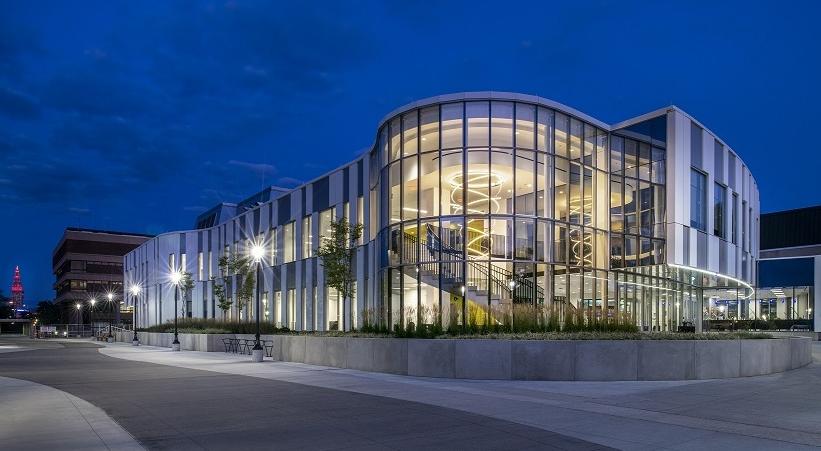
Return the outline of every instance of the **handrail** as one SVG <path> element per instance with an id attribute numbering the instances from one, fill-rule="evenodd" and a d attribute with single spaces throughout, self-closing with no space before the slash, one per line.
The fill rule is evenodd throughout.
<path id="1" fill-rule="evenodd" d="M 448 265 L 445 256 L 453 256 L 455 261 L 464 259 L 466 263 L 467 277 L 464 281 L 465 286 L 474 286 L 478 289 L 486 288 L 491 294 L 501 296 L 507 293 L 511 293 L 514 302 L 526 302 L 534 299 L 538 302 L 544 300 L 544 290 L 528 278 L 517 277 L 514 273 L 498 267 L 464 257 L 462 252 L 446 243 L 432 228 L 430 224 L 425 224 L 425 240 L 421 241 L 417 236 L 404 232 L 401 244 L 403 261 L 421 264 L 436 262 L 442 262 L 448 267 L 452 267 L 448 274 L 448 279 L 459 279 L 461 274 L 461 266 L 456 262 Z M 434 265 L 433 273 L 439 276 L 439 265 Z M 485 287 L 483 281 L 487 281 L 489 286 Z M 422 245 L 427 252 L 421 252 Z"/>

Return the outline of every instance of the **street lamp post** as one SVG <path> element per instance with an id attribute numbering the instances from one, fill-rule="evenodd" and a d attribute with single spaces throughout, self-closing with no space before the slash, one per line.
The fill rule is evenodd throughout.
<path id="1" fill-rule="evenodd" d="M 252 361 L 257 362 L 263 362 L 263 349 L 260 340 L 260 284 L 260 277 L 261 263 L 264 253 L 264 249 L 260 244 L 255 244 L 251 250 L 251 256 L 256 266 L 256 318 L 256 326 L 255 343 L 252 352 Z"/>
<path id="2" fill-rule="evenodd" d="M 172 343 L 172 351 L 180 351 L 180 344 L 178 338 L 178 321 L 177 319 L 178 315 L 177 311 L 178 307 L 178 300 L 179 284 L 182 278 L 182 273 L 178 271 L 174 271 L 171 275 L 171 280 L 174 287 L 174 339 Z"/>
<path id="3" fill-rule="evenodd" d="M 140 293 L 140 289 L 139 285 L 133 284 L 130 288 L 130 292 L 132 296 L 133 302 L 133 314 L 132 325 L 134 333 L 132 343 L 133 346 L 139 346 L 139 340 L 136 329 L 137 323 L 137 297 Z"/>
<path id="4" fill-rule="evenodd" d="M 93 309 L 96 302 L 96 298 L 91 298 L 90 301 L 90 324 L 92 337 L 95 337 L 94 329 L 93 316 Z"/>
<path id="5" fill-rule="evenodd" d="M 83 324 L 83 322 L 81 309 L 82 307 L 81 305 L 78 301 L 75 306 L 77 311 L 79 321 L 81 328 Z M 68 333 L 68 328 L 67 331 Z"/>
<path id="6" fill-rule="evenodd" d="M 111 317 L 109 314 L 108 325 L 109 325 L 108 332 L 108 342 L 113 342 L 112 326 Z M 113 308 L 113 293 L 109 292 L 108 294 L 107 292 L 107 297 L 109 306 Z"/>

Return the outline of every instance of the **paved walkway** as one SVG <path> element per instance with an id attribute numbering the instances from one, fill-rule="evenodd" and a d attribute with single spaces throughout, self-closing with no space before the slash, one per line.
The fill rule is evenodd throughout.
<path id="1" fill-rule="evenodd" d="M 289 382 L 306 386 L 328 388 L 440 406 L 529 426 L 621 449 L 808 449 L 821 446 L 821 366 L 816 363 L 806 368 L 776 375 L 722 380 L 674 382 L 544 382 L 522 381 L 471 381 L 408 377 L 270 361 L 259 364 L 249 363 L 249 357 L 229 354 L 185 351 L 178 353 L 162 348 L 114 344 L 100 350 L 102 354 L 118 358 L 213 372 Z M 821 345 L 813 344 L 816 361 L 821 357 Z"/>
<path id="2" fill-rule="evenodd" d="M 49 450 L 81 449 L 86 450 L 143 450 L 133 437 L 101 410 L 86 401 L 63 391 L 43 385 L 23 380 L 4 377 L 0 377 L 0 448 L 8 450 L 22 450 L 26 449 Z"/>
<path id="3" fill-rule="evenodd" d="M 57 388 L 100 408 L 149 449 L 339 449 L 372 450 L 408 449 L 539 449 L 592 450 L 606 447 L 542 429 L 434 405 L 271 379 L 266 379 L 107 357 L 91 342 L 49 343 L 40 342 L 15 343 L 24 347 L 39 345 L 51 348 L 0 354 L 0 375 L 27 380 Z M 0 437 L 6 438 L 21 422 L 10 423 L 5 413 L 10 408 L 29 415 L 21 434 L 29 438 L 39 430 L 55 427 L 53 440 L 75 431 L 68 426 L 85 418 L 92 427 L 96 422 L 70 411 L 59 411 L 59 416 L 44 416 L 43 421 L 30 415 L 44 409 L 29 410 L 31 396 L 23 395 L 4 405 L 0 417 Z M 18 443 L 14 448 L 0 442 L 1 449 L 86 449 L 94 446 L 73 445 L 69 442 L 45 447 Z M 112 346 L 108 351 L 130 352 L 131 357 L 171 354 L 157 348 L 141 348 L 135 351 L 129 346 Z M 254 366 L 236 360 L 235 365 Z M 127 448 L 111 445 L 111 449 Z"/>

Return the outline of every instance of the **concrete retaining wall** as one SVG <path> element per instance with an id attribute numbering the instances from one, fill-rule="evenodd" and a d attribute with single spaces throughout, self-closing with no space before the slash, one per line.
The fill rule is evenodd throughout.
<path id="1" fill-rule="evenodd" d="M 605 381 L 612 380 L 682 380 L 742 377 L 776 373 L 805 366 L 812 361 L 811 339 L 802 337 L 746 340 L 606 340 L 555 341 L 470 339 L 414 339 L 323 337 L 300 335 L 267 335 L 262 338 L 273 342 L 273 359 L 277 360 L 333 367 L 416 376 L 472 379 L 561 380 Z M 253 335 L 213 334 L 179 334 L 181 349 L 209 352 L 223 352 L 222 338 L 231 337 L 251 339 Z M 170 347 L 174 334 L 158 333 L 139 333 L 141 344 Z M 117 333 L 117 341 L 131 342 L 132 333 Z"/>

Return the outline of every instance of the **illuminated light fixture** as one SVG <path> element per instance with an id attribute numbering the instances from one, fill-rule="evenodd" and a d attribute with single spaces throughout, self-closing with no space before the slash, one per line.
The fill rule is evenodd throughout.
<path id="1" fill-rule="evenodd" d="M 626 285 L 633 286 L 650 288 L 657 289 L 663 291 L 677 292 L 677 290 L 669 288 L 639 283 L 638 282 L 622 281 L 616 280 L 616 284 Z M 607 281 L 610 279 L 606 278 L 598 277 L 590 275 L 584 275 L 581 277 L 586 278 Z"/>
<path id="2" fill-rule="evenodd" d="M 501 209 L 500 202 L 503 198 L 499 195 L 506 179 L 503 175 L 493 171 L 467 171 L 466 177 L 460 172 L 453 173 L 446 181 L 452 187 L 450 199 L 456 213 L 461 213 L 465 192 L 469 193 L 472 200 L 466 204 L 465 209 L 466 214 L 488 214 L 484 209 L 490 204 L 490 214 L 499 213 Z M 489 257 L 489 253 L 492 246 L 493 236 L 487 231 L 468 225 L 467 230 L 476 233 L 466 244 L 469 258 L 482 259 Z"/>
<path id="3" fill-rule="evenodd" d="M 139 295 L 141 291 L 140 285 L 132 284 L 129 289 L 129 292 L 134 296 Z"/>
<path id="4" fill-rule="evenodd" d="M 666 263 L 670 267 L 679 269 L 688 270 L 707 275 L 724 278 L 725 279 L 737 283 L 745 288 L 751 292 L 742 298 L 743 299 L 749 298 L 753 295 L 754 291 L 751 285 L 739 279 L 735 278 L 731 276 L 725 275 L 711 271 L 684 265 L 680 265 L 672 263 Z"/>
<path id="5" fill-rule="evenodd" d="M 171 284 L 178 285 L 182 278 L 182 273 L 179 271 L 173 271 L 170 275 Z"/>
<path id="6" fill-rule="evenodd" d="M 81 304 L 79 303 L 78 302 L 75 306 L 77 310 L 80 310 L 81 308 Z"/>
<path id="7" fill-rule="evenodd" d="M 90 303 L 93 307 L 95 305 L 96 301 L 95 297 L 90 299 Z"/>
<path id="8" fill-rule="evenodd" d="M 258 244 L 254 244 L 251 248 L 250 254 L 255 263 L 259 263 L 262 259 L 264 256 L 264 247 Z"/>
<path id="9" fill-rule="evenodd" d="M 114 297 L 113 293 L 110 292 L 106 294 L 106 296 L 109 302 L 113 300 L 113 295 Z"/>
<path id="10" fill-rule="evenodd" d="M 463 284 L 460 288 L 461 293 L 464 295 L 466 288 Z"/>
<path id="11" fill-rule="evenodd" d="M 409 207 L 403 207 L 404 212 L 405 211 L 416 212 L 424 214 L 427 214 L 428 212 L 429 211 L 423 210 L 419 210 L 415 208 Z"/>

